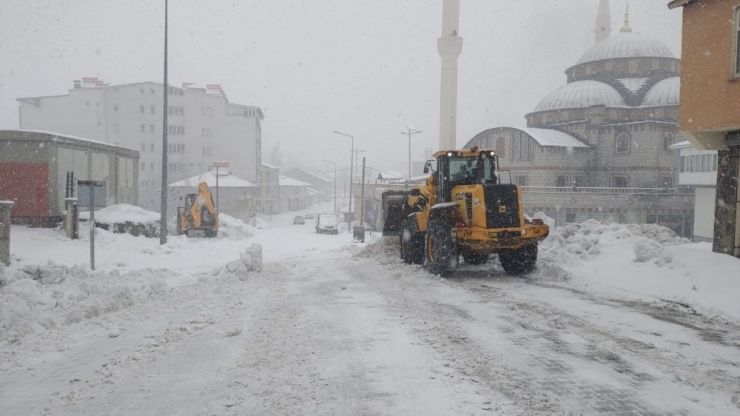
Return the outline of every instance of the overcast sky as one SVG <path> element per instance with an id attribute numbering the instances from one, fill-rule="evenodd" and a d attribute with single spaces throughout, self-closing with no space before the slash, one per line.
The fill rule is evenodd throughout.
<path id="1" fill-rule="evenodd" d="M 259 106 L 263 109 L 263 156 L 267 161 L 271 148 L 280 141 L 285 166 L 295 161 L 320 165 L 322 159 L 335 160 L 340 166 L 350 164 L 349 139 L 332 133 L 335 129 L 355 136 L 355 144 L 365 151 L 368 164 L 386 170 L 406 172 L 409 139 L 401 134 L 407 122 L 423 132 L 412 137 L 412 158 L 422 160 L 425 147 L 438 148 L 440 59 L 435 42 L 441 34 L 442 0 L 169 0 L 169 80 L 174 86 L 186 82 L 221 84 L 231 102 Z M 18 128 L 18 97 L 66 94 L 74 79 L 95 75 L 112 85 L 148 81 L 162 82 L 164 0 L 0 0 L 0 128 Z M 459 63 L 457 146 L 485 129 L 502 126 L 525 127 L 525 117 L 547 93 L 566 83 L 565 73 L 593 43 L 598 0 L 461 0 L 460 34 L 465 40 Z M 667 10 L 668 0 L 630 1 L 630 25 L 636 34 L 648 35 L 664 43 L 680 58 L 681 10 Z M 627 0 L 611 0 L 612 34 L 616 35 L 622 25 Z"/>

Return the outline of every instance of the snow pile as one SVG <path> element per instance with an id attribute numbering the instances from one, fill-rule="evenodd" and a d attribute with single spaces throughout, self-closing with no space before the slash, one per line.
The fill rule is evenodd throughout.
<path id="1" fill-rule="evenodd" d="M 387 236 L 378 238 L 367 244 L 364 249 L 356 253 L 355 256 L 363 258 L 372 258 L 383 264 L 388 264 L 400 259 L 399 250 L 399 244 L 398 237 L 391 237 Z"/>
<path id="2" fill-rule="evenodd" d="M 247 224 L 243 221 L 223 213 L 219 213 L 219 235 L 223 236 L 244 237 L 253 237 L 255 228 Z"/>
<path id="3" fill-rule="evenodd" d="M 599 258 L 612 250 L 605 250 L 604 247 L 620 246 L 626 248 L 633 252 L 637 262 L 646 262 L 656 258 L 656 262 L 664 261 L 661 257 L 665 247 L 689 243 L 689 240 L 678 236 L 669 228 L 654 224 L 627 224 L 605 223 L 594 220 L 588 220 L 582 223 L 575 223 L 550 229 L 550 236 L 539 244 L 539 253 L 538 268 L 533 276 L 557 280 L 567 280 L 571 277 L 567 266 L 574 266 Z"/>
<path id="4" fill-rule="evenodd" d="M 118 271 L 104 272 L 95 272 L 79 266 L 65 266 L 50 262 L 44 265 L 29 265 L 12 272 L 4 267 L 0 272 L 0 341 L 5 339 L 16 340 L 28 334 L 44 332 L 58 326 L 77 322 L 112 312 L 161 297 L 168 291 L 164 278 L 173 272 L 166 270 L 140 270 L 122 274 Z"/>
<path id="5" fill-rule="evenodd" d="M 241 280 L 246 280 L 250 272 L 254 271 L 258 272 L 262 272 L 262 245 L 254 243 L 242 253 L 240 253 L 240 258 L 229 263 L 222 269 L 217 272 L 217 276 L 227 272 L 237 277 Z"/>

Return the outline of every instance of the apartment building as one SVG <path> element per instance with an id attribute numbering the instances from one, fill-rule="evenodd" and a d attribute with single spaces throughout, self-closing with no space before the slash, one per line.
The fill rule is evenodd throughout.
<path id="1" fill-rule="evenodd" d="M 20 129 L 61 133 L 139 150 L 139 203 L 145 208 L 158 209 L 160 205 L 163 125 L 163 83 L 145 82 L 110 86 L 97 78 L 89 77 L 75 83 L 66 95 L 18 98 Z M 261 158 L 261 122 L 264 117 L 260 107 L 230 103 L 219 84 L 208 84 L 204 87 L 191 83 L 183 83 L 182 87 L 168 86 L 168 148 L 168 184 L 210 171 L 214 160 L 230 161 L 231 173 L 255 183 L 259 181 L 259 169 Z"/>

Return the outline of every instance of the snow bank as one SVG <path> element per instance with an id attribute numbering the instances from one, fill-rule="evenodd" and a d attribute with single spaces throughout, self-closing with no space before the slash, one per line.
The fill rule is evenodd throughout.
<path id="1" fill-rule="evenodd" d="M 160 220 L 160 213 L 152 212 L 139 207 L 127 204 L 115 204 L 95 211 L 95 218 L 96 222 L 102 222 L 110 224 L 128 222 L 144 224 L 153 223 L 158 223 Z M 89 213 L 85 212 L 86 219 Z"/>
<path id="2" fill-rule="evenodd" d="M 219 213 L 219 229 L 218 234 L 222 236 L 243 237 L 253 237 L 254 235 L 255 228 L 247 224 L 243 221 L 223 213 Z"/>
<path id="3" fill-rule="evenodd" d="M 354 254 L 355 256 L 363 258 L 370 258 L 374 259 L 382 264 L 388 264 L 396 261 L 400 261 L 399 246 L 398 237 L 382 237 L 382 236 L 369 243 L 361 250 Z"/>
<path id="4" fill-rule="evenodd" d="M 247 280 L 249 273 L 253 271 L 258 272 L 262 272 L 262 245 L 254 243 L 242 253 L 240 253 L 240 258 L 229 263 L 223 268 L 216 272 L 217 275 L 221 275 L 226 273 L 234 275 L 241 280 Z"/>
<path id="5" fill-rule="evenodd" d="M 77 266 L 71 267 L 50 262 L 44 265 L 29 265 L 12 272 L 5 268 L 0 269 L 0 341 L 7 339 L 13 342 L 26 335 L 50 330 L 58 326 L 77 322 L 112 312 L 161 297 L 168 291 L 164 278 L 173 272 L 163 269 L 157 270 L 147 269 L 121 274 L 117 271 L 105 272 L 96 272 Z"/>

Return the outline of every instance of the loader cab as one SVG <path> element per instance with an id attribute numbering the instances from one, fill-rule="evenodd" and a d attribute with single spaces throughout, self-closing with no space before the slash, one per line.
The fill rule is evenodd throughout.
<path id="1" fill-rule="evenodd" d="M 197 196 L 198 195 L 194 193 L 190 193 L 185 195 L 184 206 L 187 211 L 195 202 Z"/>
<path id="2" fill-rule="evenodd" d="M 495 152 L 491 151 L 469 152 L 451 151 L 437 157 L 437 171 L 435 172 L 438 189 L 437 202 L 452 202 L 452 191 L 455 186 L 464 185 L 474 185 L 479 184 L 483 185 L 499 183 L 498 161 Z"/>

